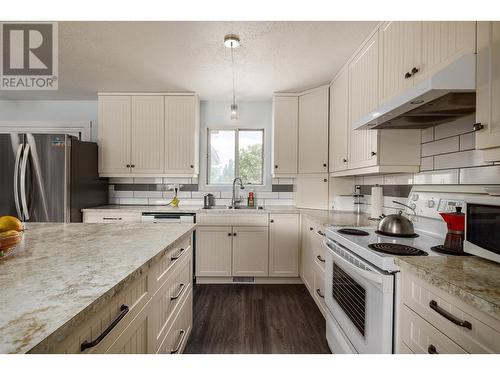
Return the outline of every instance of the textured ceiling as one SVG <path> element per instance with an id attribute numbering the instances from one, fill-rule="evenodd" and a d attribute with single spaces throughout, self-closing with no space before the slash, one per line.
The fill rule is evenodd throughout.
<path id="1" fill-rule="evenodd" d="M 274 91 L 296 91 L 327 83 L 375 26 L 377 22 L 344 22 L 59 22 L 59 91 L 0 92 L 0 99 L 95 99 L 97 91 L 193 91 L 199 93 L 201 98 L 207 100 L 231 100 L 231 66 L 230 50 L 223 46 L 224 35 L 228 33 L 239 34 L 242 46 L 235 51 L 235 75 L 237 100 L 258 100 L 270 98 Z"/>

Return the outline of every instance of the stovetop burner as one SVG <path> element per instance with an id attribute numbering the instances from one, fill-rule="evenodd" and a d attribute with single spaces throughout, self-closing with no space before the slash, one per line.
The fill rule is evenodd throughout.
<path id="1" fill-rule="evenodd" d="M 419 235 L 415 233 L 406 235 L 407 234 L 392 234 L 384 232 L 378 231 L 380 230 L 375 230 L 375 233 L 384 236 L 400 238 L 414 238 L 419 237 Z"/>
<path id="2" fill-rule="evenodd" d="M 369 234 L 369 233 L 363 230 L 356 229 L 352 228 L 343 228 L 341 229 L 340 229 L 336 232 L 343 234 L 359 236 L 368 236 Z"/>
<path id="3" fill-rule="evenodd" d="M 464 256 L 468 256 L 471 254 L 468 254 L 462 251 L 463 252 L 459 252 L 454 250 L 449 249 L 442 245 L 437 245 L 439 246 L 435 246 L 431 247 L 431 251 L 432 249 L 433 251 L 447 255 Z"/>
<path id="4" fill-rule="evenodd" d="M 429 254 L 424 251 L 411 246 L 401 244 L 385 243 L 375 243 L 373 244 L 369 244 L 368 247 L 373 250 L 384 253 L 393 255 L 416 256 L 426 256 Z"/>

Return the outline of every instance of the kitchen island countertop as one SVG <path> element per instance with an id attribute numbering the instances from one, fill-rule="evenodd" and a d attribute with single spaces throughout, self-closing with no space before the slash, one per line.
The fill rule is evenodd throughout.
<path id="1" fill-rule="evenodd" d="M 55 337 L 63 326 L 65 331 L 70 331 L 86 318 L 86 314 L 97 309 L 136 278 L 148 264 L 158 258 L 178 240 L 190 235 L 195 228 L 195 224 L 122 224 L 118 225 L 73 223 L 69 224 L 43 223 L 28 223 L 21 242 L 12 254 L 0 259 L 0 353 L 19 353 L 28 352 L 45 340 Z"/>

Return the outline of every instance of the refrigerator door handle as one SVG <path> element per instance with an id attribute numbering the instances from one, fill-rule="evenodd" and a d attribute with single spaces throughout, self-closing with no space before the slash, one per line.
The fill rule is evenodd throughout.
<path id="1" fill-rule="evenodd" d="M 26 144 L 24 151 L 23 158 L 21 165 L 20 187 L 21 195 L 21 202 L 24 219 L 24 221 L 29 220 L 29 213 L 27 204 L 26 189 L 26 181 L 27 165 L 30 148 L 30 144 Z"/>
<path id="2" fill-rule="evenodd" d="M 23 144 L 20 144 L 17 150 L 14 168 L 14 197 L 16 210 L 18 218 L 23 219 L 22 217 L 19 199 L 19 169 L 22 152 L 23 148 Z"/>

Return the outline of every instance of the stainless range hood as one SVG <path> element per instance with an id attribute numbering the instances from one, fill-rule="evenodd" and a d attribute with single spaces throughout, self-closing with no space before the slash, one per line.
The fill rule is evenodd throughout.
<path id="1" fill-rule="evenodd" d="M 461 117 L 469 115 L 475 112 L 476 68 L 476 54 L 470 54 L 462 57 L 428 78 L 393 98 L 383 103 L 373 111 L 352 123 L 352 129 L 421 129 L 452 121 Z"/>

